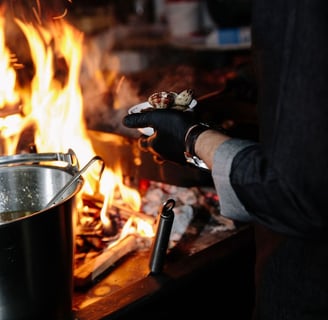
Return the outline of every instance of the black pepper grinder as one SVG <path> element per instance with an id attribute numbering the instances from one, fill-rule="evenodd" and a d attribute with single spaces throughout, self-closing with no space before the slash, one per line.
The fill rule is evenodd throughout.
<path id="1" fill-rule="evenodd" d="M 150 261 L 149 267 L 152 274 L 157 274 L 161 272 L 163 268 L 168 246 L 172 227 L 174 219 L 174 213 L 173 209 L 175 205 L 175 201 L 173 199 L 169 199 L 163 204 L 162 209 L 160 213 L 158 218 L 156 232 L 154 240 L 152 244 L 151 252 Z"/>

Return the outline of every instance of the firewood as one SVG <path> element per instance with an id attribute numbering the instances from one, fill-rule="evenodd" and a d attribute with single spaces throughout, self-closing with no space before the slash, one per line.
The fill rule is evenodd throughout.
<path id="1" fill-rule="evenodd" d="M 100 254 L 86 263 L 83 264 L 79 267 L 74 270 L 74 281 L 76 286 L 81 287 L 85 286 L 91 283 L 98 277 L 104 273 L 107 269 L 124 256 L 136 250 L 140 247 L 137 235 L 129 234 L 117 242 L 112 246 L 104 251 Z"/>
<path id="2" fill-rule="evenodd" d="M 156 219 L 156 217 L 146 214 L 146 213 L 134 211 L 116 203 L 112 206 L 113 209 L 118 210 L 119 214 L 125 218 L 127 218 L 127 219 L 132 216 L 135 216 L 144 220 L 151 224 L 154 224 Z"/>
<path id="3" fill-rule="evenodd" d="M 116 211 L 123 216 L 123 217 L 128 218 L 131 216 L 136 216 L 145 220 L 149 222 L 150 223 L 154 223 L 156 219 L 152 216 L 145 213 L 139 211 L 135 211 L 124 205 L 119 203 L 119 201 L 114 201 L 114 202 L 111 206 L 110 211 Z M 84 201 L 88 201 L 96 206 L 100 209 L 103 205 L 104 199 L 103 195 L 99 194 L 87 195 L 89 194 L 83 194 L 83 197 L 82 195 Z"/>

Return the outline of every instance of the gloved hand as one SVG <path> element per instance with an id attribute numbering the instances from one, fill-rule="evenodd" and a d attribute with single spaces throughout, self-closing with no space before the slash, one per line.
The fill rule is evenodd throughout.
<path id="1" fill-rule="evenodd" d="M 187 164 L 184 156 L 185 146 L 185 136 L 189 128 L 194 125 L 197 121 L 194 116 L 193 111 L 181 111 L 170 109 L 156 109 L 158 110 L 147 111 L 128 115 L 123 118 L 123 125 L 130 128 L 137 128 L 152 127 L 154 130 L 154 134 L 148 137 L 149 136 L 142 135 L 139 139 L 139 146 L 145 151 L 149 151 L 157 158 L 185 165 Z"/>

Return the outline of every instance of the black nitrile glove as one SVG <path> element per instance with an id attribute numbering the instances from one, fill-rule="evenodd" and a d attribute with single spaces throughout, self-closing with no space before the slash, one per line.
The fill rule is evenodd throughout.
<path id="1" fill-rule="evenodd" d="M 181 111 L 170 109 L 156 109 L 158 110 L 146 111 L 144 112 L 131 114 L 124 117 L 123 123 L 126 127 L 133 128 L 137 128 L 152 127 L 154 130 L 154 134 L 148 137 L 149 136 L 142 135 L 139 139 L 139 146 L 145 151 L 149 151 L 157 158 L 181 164 L 186 164 L 186 160 L 184 155 L 185 147 L 185 136 L 189 128 L 197 122 L 192 111 Z"/>

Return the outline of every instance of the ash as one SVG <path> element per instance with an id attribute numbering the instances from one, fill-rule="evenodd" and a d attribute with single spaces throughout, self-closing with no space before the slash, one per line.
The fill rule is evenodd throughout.
<path id="1" fill-rule="evenodd" d="M 230 230 L 234 230 L 235 226 L 233 221 L 220 215 L 220 209 L 219 200 L 215 189 L 208 187 L 195 187 L 187 188 L 178 186 L 170 185 L 160 182 L 151 181 L 148 189 L 142 199 L 142 211 L 146 214 L 156 217 L 159 213 L 163 204 L 169 199 L 175 200 L 176 204 L 173 210 L 175 215 L 170 238 L 170 247 L 173 247 L 187 232 L 195 235 L 200 232 L 204 226 L 212 233 Z"/>

